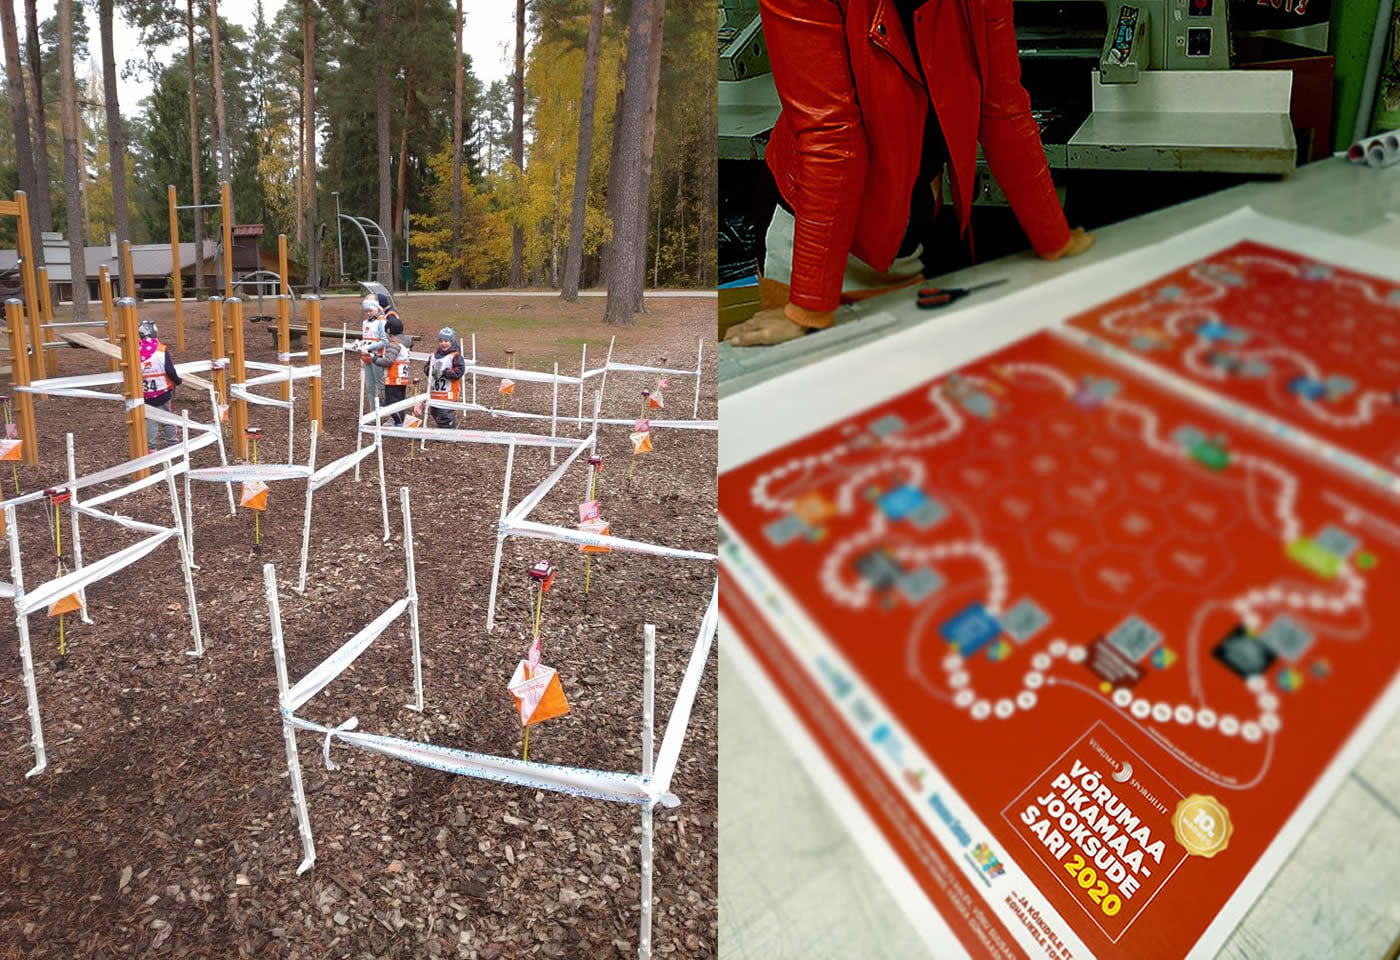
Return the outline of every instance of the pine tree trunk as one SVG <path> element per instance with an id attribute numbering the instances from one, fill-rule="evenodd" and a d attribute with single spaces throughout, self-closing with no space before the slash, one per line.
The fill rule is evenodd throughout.
<path id="1" fill-rule="evenodd" d="M 315 21 L 313 0 L 303 0 L 303 124 L 305 144 L 305 227 L 308 267 L 308 282 L 313 292 L 320 292 L 319 247 L 316 230 L 316 186 L 315 87 Z"/>
<path id="2" fill-rule="evenodd" d="M 523 171 L 524 158 L 523 145 L 524 99 L 524 63 L 526 0 L 516 0 L 516 33 L 512 144 L 512 158 L 516 168 L 513 178 L 518 188 Z M 523 260 L 523 249 L 524 237 L 523 226 L 517 223 L 512 227 L 512 254 L 510 284 L 514 288 L 524 287 Z"/>
<path id="3" fill-rule="evenodd" d="M 0 28 L 3 32 L 3 37 L 7 90 L 10 101 L 16 146 L 19 188 L 29 197 L 35 196 L 35 170 L 29 126 L 29 113 L 25 95 L 23 73 L 20 63 L 17 24 L 12 0 L 0 0 Z"/>
<path id="4" fill-rule="evenodd" d="M 384 58 L 376 55 L 375 62 L 375 99 L 378 178 L 378 221 L 382 229 L 386 225 L 391 226 L 393 187 L 388 68 Z M 389 249 L 382 251 L 381 275 L 376 279 L 392 290 L 392 242 L 388 242 Z M 378 0 L 376 12 L 376 25 L 378 36 L 387 37 L 390 30 L 387 7 L 388 0 Z"/>
<path id="5" fill-rule="evenodd" d="M 221 49 L 217 7 L 217 0 L 209 0 L 214 106 L 219 156 L 219 178 L 221 182 L 232 182 L 232 165 L 227 130 L 221 71 Z"/>
<path id="6" fill-rule="evenodd" d="M 625 82 L 619 82 L 614 106 L 612 140 L 609 157 L 606 204 L 610 222 L 616 225 L 621 194 L 621 168 L 619 162 L 621 143 L 621 126 L 625 88 Z M 602 263 L 601 280 L 604 286 L 609 285 L 612 273 L 615 245 L 611 238 L 601 252 Z M 625 75 L 625 63 L 619 70 Z"/>
<path id="7" fill-rule="evenodd" d="M 642 296 L 648 213 L 642 190 L 642 155 L 650 58 L 659 0 L 634 0 L 629 23 L 625 82 L 615 144 L 616 164 L 614 168 L 618 185 L 613 233 L 612 265 L 609 273 L 605 323 L 629 325 L 635 321 L 636 307 Z"/>
<path id="8" fill-rule="evenodd" d="M 456 0 L 456 43 L 454 77 L 454 109 L 453 116 L 452 217 L 451 252 L 453 266 L 448 289 L 459 290 L 464 286 L 461 259 L 462 162 L 463 146 L 463 105 L 464 61 L 462 48 L 463 32 L 463 17 L 462 0 Z"/>
<path id="9" fill-rule="evenodd" d="M 709 265 L 708 252 L 716 249 L 717 212 L 716 208 L 717 166 L 714 150 L 717 142 L 717 110 L 713 105 L 707 112 L 705 131 L 700 142 L 697 170 L 701 170 L 701 187 L 698 210 L 696 260 L 696 288 L 701 289 L 714 285 L 707 282 Z"/>
<path id="10" fill-rule="evenodd" d="M 560 253 L 559 234 L 560 206 L 560 192 L 562 177 L 561 162 L 557 157 L 554 172 L 553 195 L 553 208 L 551 218 L 551 270 L 550 283 L 551 287 L 557 287 L 559 283 L 559 257 Z"/>
<path id="11" fill-rule="evenodd" d="M 411 79 L 406 82 L 405 101 L 399 153 L 400 161 L 397 181 L 398 185 L 393 224 L 393 235 L 399 235 L 402 230 L 402 224 L 406 200 L 407 178 L 407 154 L 410 130 L 411 108 L 413 96 Z"/>
<path id="12" fill-rule="evenodd" d="M 304 207 L 305 152 L 304 111 L 304 90 L 298 87 L 298 117 L 297 121 L 298 141 L 298 152 L 296 186 L 295 208 L 296 212 L 295 242 L 299 245 L 304 244 L 304 218 L 302 214 Z"/>
<path id="13" fill-rule="evenodd" d="M 573 194 L 571 209 L 569 243 L 566 251 L 562 297 L 567 302 L 575 302 L 578 296 L 582 256 L 582 243 L 585 225 L 587 192 L 591 159 L 591 145 L 594 120 L 600 42 L 605 0 L 592 0 L 586 49 Z"/>
<path id="14" fill-rule="evenodd" d="M 73 0 L 59 0 L 58 9 L 60 50 L 61 112 L 64 156 L 65 195 L 72 283 L 73 319 L 78 322 L 87 320 L 88 287 L 86 283 L 84 245 L 81 229 L 82 218 L 80 185 L 81 167 L 78 149 L 78 128 L 79 122 L 73 50 Z"/>
<path id="15" fill-rule="evenodd" d="M 126 139 L 119 106 L 116 62 L 113 33 L 113 0 L 98 0 L 103 62 L 103 83 L 110 170 L 116 231 L 119 244 L 131 241 L 131 235 L 125 175 Z M 135 296 L 134 291 L 125 291 L 127 296 Z"/>
<path id="16" fill-rule="evenodd" d="M 45 107 L 43 100 L 42 68 L 38 29 L 37 0 L 26 0 L 26 49 L 30 72 L 30 88 L 33 135 L 33 157 L 35 176 L 35 194 L 31 199 L 30 208 L 35 227 L 36 267 L 44 264 L 43 247 L 38 235 L 52 230 L 51 181 Z"/>
<path id="17" fill-rule="evenodd" d="M 193 0 L 187 0 L 186 20 L 190 151 L 192 178 L 193 204 L 203 204 L 201 180 L 201 157 L 199 132 L 200 128 L 198 106 Z M 195 248 L 195 273 L 196 299 L 205 286 L 203 227 L 203 212 L 197 206 L 193 211 L 193 236 Z"/>
<path id="18" fill-rule="evenodd" d="M 653 287 L 655 288 L 659 283 L 659 267 L 661 247 L 661 216 L 662 210 L 660 201 L 658 202 L 656 216 L 655 243 L 653 262 Z"/>
<path id="19" fill-rule="evenodd" d="M 665 0 L 656 0 L 648 57 L 648 68 L 646 84 L 646 104 L 643 127 L 642 160 L 640 179 L 640 208 L 644 218 L 649 209 L 653 165 L 659 83 L 662 54 Z M 644 277 L 645 269 L 646 239 L 644 235 L 638 250 L 638 273 Z M 634 308 L 635 312 L 645 312 L 642 288 L 638 286 Z M 660 234 L 660 218 L 658 213 L 657 243 L 659 254 Z"/>

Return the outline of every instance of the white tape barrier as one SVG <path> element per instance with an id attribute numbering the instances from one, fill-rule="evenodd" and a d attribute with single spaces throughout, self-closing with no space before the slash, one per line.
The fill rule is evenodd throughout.
<path id="1" fill-rule="evenodd" d="M 184 456 L 184 445 L 176 445 L 151 453 L 139 458 L 76 479 L 61 485 L 66 489 L 77 490 L 113 480 L 168 463 L 170 461 Z M 196 438 L 190 442 L 190 450 L 195 451 L 214 442 L 213 436 Z"/>
<path id="2" fill-rule="evenodd" d="M 177 535 L 178 531 L 172 528 L 162 528 L 162 532 L 123 549 L 84 567 L 47 582 L 21 597 L 16 597 L 16 608 L 18 613 L 25 615 L 46 607 L 60 598 L 113 574 L 143 558 L 161 544 Z"/>
<path id="3" fill-rule="evenodd" d="M 136 520 L 132 518 L 99 510 L 92 506 L 91 502 L 84 502 L 77 505 L 77 510 L 81 513 L 92 518 L 116 523 L 128 529 L 151 534 L 163 533 L 171 528 Z M 164 475 L 159 479 L 164 480 Z"/>
<path id="4" fill-rule="evenodd" d="M 710 603 L 701 624 L 691 656 L 686 668 L 655 764 L 652 789 L 663 793 L 668 790 L 678 762 L 691 711 L 716 633 L 718 620 L 718 580 L 716 580 Z"/>
<path id="5" fill-rule="evenodd" d="M 212 435 L 221 429 L 217 425 L 204 423 L 192 420 L 187 424 L 191 430 L 200 433 L 210 435 L 206 437 L 201 437 L 191 441 L 191 452 L 214 442 Z M 147 419 L 166 424 L 177 426 L 182 426 L 186 423 L 182 417 L 153 406 L 148 405 L 145 414 Z"/>
<path id="6" fill-rule="evenodd" d="M 360 426 L 372 425 L 377 417 L 382 418 L 411 408 L 418 403 L 427 401 L 430 396 L 426 393 L 420 393 L 386 406 L 380 406 L 375 409 L 361 415 L 359 419 Z"/>
<path id="7" fill-rule="evenodd" d="M 576 446 L 567 458 L 514 508 L 508 513 L 505 519 L 508 524 L 524 520 L 545 495 L 556 485 L 577 458 L 596 441 L 596 432 L 580 441 L 572 440 L 565 441 L 565 445 Z"/>
<path id="8" fill-rule="evenodd" d="M 322 690 L 361 655 L 408 607 L 410 598 L 404 597 L 392 604 L 372 622 L 314 668 L 292 687 L 286 696 L 286 710 L 294 712 Z"/>
<path id="9" fill-rule="evenodd" d="M 377 447 L 372 445 L 346 455 L 319 469 L 310 476 L 311 490 L 318 490 L 342 474 L 352 469 L 358 464 L 376 452 Z"/>
<path id="10" fill-rule="evenodd" d="M 595 422 L 593 418 L 566 416 L 554 418 L 549 415 L 512 410 L 485 408 L 478 407 L 477 410 L 485 410 L 491 417 L 549 420 L 556 419 L 560 422 L 590 424 Z M 720 421 L 676 420 L 648 420 L 650 427 L 654 429 L 684 429 L 718 431 Z M 604 425 L 632 425 L 636 423 L 637 418 L 597 418 L 596 423 Z"/>
<path id="11" fill-rule="evenodd" d="M 490 367 L 467 363 L 467 372 L 481 376 L 507 378 L 517 382 L 553 383 L 557 381 L 561 385 L 578 386 L 581 382 L 579 378 L 563 375 L 557 375 L 547 372 L 539 372 L 521 368 L 506 368 Z"/>
<path id="12" fill-rule="evenodd" d="M 376 431 L 373 427 L 362 427 L 362 433 L 370 435 L 381 433 L 384 438 L 403 438 L 420 440 L 507 445 L 513 442 L 516 446 L 529 446 L 566 448 L 574 446 L 578 441 L 572 439 L 530 434 L 469 430 L 419 427 L 414 428 L 385 426 Z"/>
<path id="13" fill-rule="evenodd" d="M 669 808 L 678 805 L 680 800 L 670 794 L 659 798 L 640 775 L 552 765 L 478 753 L 386 736 L 354 732 L 347 726 L 331 728 L 284 713 L 285 721 L 292 726 L 331 737 L 346 744 L 425 767 L 449 773 L 535 789 L 541 789 L 608 801 L 636 804 L 645 804 L 658 800 Z"/>
<path id="14" fill-rule="evenodd" d="M 553 526 L 529 520 L 515 521 L 508 520 L 501 525 L 501 533 L 510 536 L 521 536 L 567 543 L 575 545 L 606 546 L 618 551 L 681 559 L 690 559 L 706 561 L 718 559 L 715 554 L 697 551 L 686 550 L 617 537 L 590 533 L 571 528 Z"/>
<path id="15" fill-rule="evenodd" d="M 234 397 L 256 405 L 277 407 L 287 409 L 293 405 L 288 401 L 266 397 L 251 393 L 245 389 L 243 385 L 232 385 L 229 393 Z M 285 377 L 281 378 L 285 381 Z"/>
<path id="16" fill-rule="evenodd" d="M 85 399 L 98 399 L 120 401 L 125 399 L 122 394 L 106 393 L 83 389 L 50 389 L 42 391 L 46 396 Z M 30 392 L 28 388 L 16 387 L 15 389 L 24 392 Z"/>
<path id="17" fill-rule="evenodd" d="M 14 389 L 21 392 L 38 393 L 46 393 L 53 390 L 117 385 L 123 383 L 123 373 L 104 372 L 104 373 L 48 378 L 36 381 L 26 386 L 15 386 Z M 208 360 L 176 364 L 177 374 L 198 373 L 209 370 L 212 366 L 212 362 Z"/>
<path id="18" fill-rule="evenodd" d="M 648 366 L 615 362 L 609 362 L 606 366 L 607 370 L 615 372 L 623 372 L 657 374 L 679 376 L 697 376 L 697 371 L 693 369 L 686 370 L 682 369 L 650 367 Z"/>
<path id="19" fill-rule="evenodd" d="M 5 582 L 0 582 L 0 599 L 13 598 L 15 595 L 15 591 L 13 585 Z"/>
<path id="20" fill-rule="evenodd" d="M 276 372 L 248 379 L 241 385 L 245 388 L 249 388 L 262 385 L 286 383 L 289 378 L 286 366 L 267 365 Z M 321 376 L 321 366 L 317 365 L 291 368 L 290 380 L 295 381 L 316 378 Z"/>
<path id="21" fill-rule="evenodd" d="M 296 464 L 242 464 L 228 466 L 193 469 L 188 472 L 192 480 L 215 482 L 239 482 L 260 481 L 264 482 L 294 479 L 308 479 L 313 473 L 308 466 Z"/>
<path id="22" fill-rule="evenodd" d="M 183 461 L 172 464 L 165 470 L 151 473 L 146 478 L 135 481 L 127 485 L 95 496 L 90 499 L 82 501 L 82 505 L 96 507 L 115 501 L 132 494 L 164 482 L 167 472 L 173 477 L 182 475 L 188 468 L 187 462 Z"/>

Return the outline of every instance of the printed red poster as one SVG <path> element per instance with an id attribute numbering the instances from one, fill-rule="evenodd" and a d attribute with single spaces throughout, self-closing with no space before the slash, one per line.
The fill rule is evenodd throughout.
<path id="1" fill-rule="evenodd" d="M 1400 461 L 1400 285 L 1246 240 L 1171 273 L 1152 283 L 1071 319 L 1071 326 L 1111 343 L 1167 371 L 1250 406 L 1391 471 Z"/>
<path id="2" fill-rule="evenodd" d="M 721 475 L 722 608 L 733 633 L 762 669 L 964 949 L 975 957 L 1187 957 L 1271 845 L 1294 843 L 1307 824 L 1289 820 L 1393 682 L 1400 652 L 1379 627 L 1400 618 L 1400 594 L 1384 586 L 1400 567 L 1400 501 L 1380 487 L 1165 388 L 1060 333 L 1041 333 Z M 1360 393 L 1373 388 L 1358 366 L 1348 368 Z"/>

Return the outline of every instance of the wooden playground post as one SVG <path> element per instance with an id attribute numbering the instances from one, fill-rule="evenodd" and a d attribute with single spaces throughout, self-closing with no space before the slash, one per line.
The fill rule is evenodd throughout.
<path id="1" fill-rule="evenodd" d="M 144 392 L 140 361 L 136 303 L 132 297 L 122 297 L 117 305 L 122 333 L 121 362 L 128 434 L 129 459 L 135 459 L 145 456 L 148 452 L 145 415 Z M 136 474 L 137 479 L 143 479 L 149 474 L 146 469 Z"/>
<path id="2" fill-rule="evenodd" d="M 16 191 L 15 196 L 15 208 L 13 212 L 18 218 L 17 253 L 21 258 L 21 278 L 25 313 L 29 326 L 28 337 L 33 346 L 29 361 L 30 381 L 44 379 L 46 375 L 46 359 L 43 353 L 40 305 L 41 301 L 37 286 L 34 262 L 34 248 L 27 199 L 24 191 Z"/>
<path id="3" fill-rule="evenodd" d="M 106 266 L 101 266 L 99 270 L 99 289 L 108 342 L 114 347 L 119 347 L 120 341 L 113 300 L 110 274 Z M 115 356 L 108 356 L 108 366 L 110 372 L 120 372 L 119 359 Z"/>
<path id="4" fill-rule="evenodd" d="M 46 267 L 39 267 L 37 271 L 37 286 L 41 324 L 44 334 L 45 350 L 49 349 L 48 345 L 54 342 L 56 338 L 54 328 L 52 297 Z M 46 358 L 46 365 L 49 374 L 57 375 L 57 350 Z"/>
<path id="5" fill-rule="evenodd" d="M 286 234 L 279 234 L 278 239 L 279 274 L 281 286 L 280 292 L 284 295 L 290 295 L 292 291 L 289 282 L 288 257 L 287 238 Z"/>
<path id="6" fill-rule="evenodd" d="M 28 366 L 24 361 L 26 350 L 23 314 L 20 301 L 13 298 L 5 302 L 4 313 L 8 329 L 11 354 L 11 378 L 13 387 L 28 386 L 31 382 Z M 36 467 L 39 462 L 33 400 L 33 394 L 15 389 L 13 400 L 19 437 L 22 442 L 22 455 L 24 464 Z"/>
<path id="7" fill-rule="evenodd" d="M 232 236 L 232 208 L 230 184 L 226 180 L 220 184 L 221 196 L 221 207 L 223 222 L 222 230 L 223 242 L 224 295 L 227 299 L 233 297 Z"/>
<path id="8" fill-rule="evenodd" d="M 306 298 L 306 315 L 308 354 L 307 363 L 317 365 L 321 364 L 320 345 L 320 297 L 315 295 L 310 295 Z M 318 375 L 310 379 L 308 406 L 308 421 L 314 422 L 319 430 L 323 425 L 322 410 L 322 378 Z M 280 241 L 285 248 L 285 236 L 281 236 Z"/>
<path id="9" fill-rule="evenodd" d="M 223 298 L 215 295 L 208 298 L 210 324 L 211 358 L 215 365 L 213 375 L 218 401 L 226 404 L 228 400 L 225 344 L 223 333 L 224 329 L 222 316 Z"/>
<path id="10" fill-rule="evenodd" d="M 249 444 L 247 435 L 248 419 L 248 405 L 246 400 L 232 394 L 234 388 L 242 388 L 246 378 L 245 370 L 243 308 L 243 301 L 237 297 L 228 299 L 228 310 L 231 334 L 230 349 L 230 394 L 229 401 L 232 413 L 231 424 L 235 458 L 246 460 L 249 455 Z"/>
<path id="11" fill-rule="evenodd" d="M 132 258 L 130 241 L 123 241 L 121 245 L 122 288 L 125 298 L 135 299 L 137 292 Z"/>
<path id="12" fill-rule="evenodd" d="M 290 323 L 289 319 L 290 297 L 285 294 L 278 294 L 277 302 L 278 363 L 291 366 L 290 347 Z M 280 386 L 280 398 L 284 401 L 291 401 L 290 382 L 284 381 Z M 308 354 L 308 358 L 314 355 Z"/>
<path id="13" fill-rule="evenodd" d="M 176 337 L 176 351 L 184 351 L 184 325 L 182 267 L 179 252 L 179 228 L 176 207 L 176 191 L 174 185 L 168 185 L 167 193 L 169 212 L 169 225 L 171 241 L 172 267 L 171 282 L 175 311 Z M 196 257 L 200 256 L 201 251 L 196 251 Z"/>

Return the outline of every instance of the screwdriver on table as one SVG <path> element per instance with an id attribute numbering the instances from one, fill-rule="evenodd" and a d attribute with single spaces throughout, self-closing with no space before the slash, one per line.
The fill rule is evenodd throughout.
<path id="1" fill-rule="evenodd" d="M 950 288 L 944 289 L 932 287 L 923 287 L 918 290 L 917 304 L 920 309 L 938 309 L 944 307 L 973 293 L 1003 284 L 1007 282 L 1007 277 L 966 288 Z"/>

